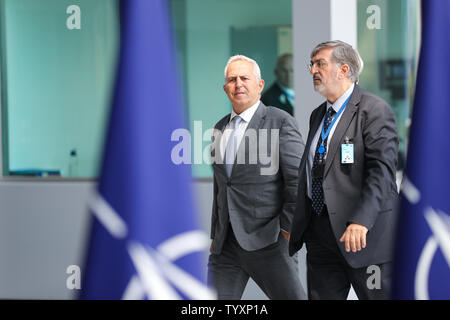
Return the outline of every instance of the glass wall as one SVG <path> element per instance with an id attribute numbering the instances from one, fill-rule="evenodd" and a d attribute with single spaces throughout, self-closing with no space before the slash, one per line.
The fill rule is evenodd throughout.
<path id="1" fill-rule="evenodd" d="M 224 80 L 224 67 L 229 57 L 235 54 L 244 54 L 256 60 L 261 68 L 262 77 L 266 83 L 266 89 L 275 81 L 274 70 L 278 55 L 286 53 L 292 53 L 292 37 L 291 30 L 292 0 L 171 0 L 173 20 L 176 37 L 178 62 L 182 70 L 182 79 L 185 84 L 185 93 L 188 116 L 189 129 L 192 135 L 191 140 L 193 144 L 192 150 L 193 176 L 197 178 L 212 178 L 212 171 L 210 166 L 206 161 L 209 157 L 208 149 L 211 139 L 211 132 L 207 130 L 213 128 L 214 124 L 231 111 L 231 106 L 223 90 Z"/>
<path id="2" fill-rule="evenodd" d="M 395 114 L 400 139 L 399 170 L 403 168 L 406 152 L 408 132 L 413 99 L 420 35 L 420 2 L 416 0 L 358 0 L 358 49 L 364 61 L 364 68 L 360 78 L 360 85 L 366 89 L 386 100 L 391 106 Z"/>
<path id="3" fill-rule="evenodd" d="M 103 135 L 114 77 L 114 72 L 118 46 L 118 0 L 77 0 L 75 7 L 71 0 L 0 0 L 1 23 L 0 30 L 2 89 L 2 147 L 3 175 L 27 175 L 32 176 L 53 175 L 65 177 L 97 177 L 103 143 Z M 184 95 L 186 99 L 187 113 L 186 125 L 192 134 L 192 146 L 193 176 L 199 178 L 208 178 L 212 176 L 207 149 L 210 143 L 210 130 L 214 124 L 232 110 L 222 88 L 224 67 L 227 60 L 232 54 L 244 54 L 254 58 L 260 65 L 267 89 L 275 80 L 274 69 L 278 55 L 292 52 L 291 17 L 291 0 L 274 1 L 270 0 L 170 0 L 177 48 L 178 63 L 182 71 L 180 83 L 184 83 Z"/>
<path id="4" fill-rule="evenodd" d="M 119 20 L 117 0 L 0 0 L 0 42 L 2 93 L 2 145 L 3 175 L 41 176 L 52 175 L 66 177 L 97 177 L 99 160 L 102 153 L 104 129 L 114 77 L 119 33 L 118 26 Z"/>
<path id="5" fill-rule="evenodd" d="M 2 151 L 3 175 L 42 175 L 51 174 L 66 177 L 96 177 L 102 150 L 104 129 L 113 85 L 119 33 L 118 0 L 77 0 L 75 7 L 72 0 L 0 0 L 0 56 L 2 100 Z M 245 54 L 259 62 L 267 90 L 275 80 L 274 70 L 277 57 L 285 53 L 292 53 L 292 0 L 170 0 L 180 73 L 180 83 L 184 83 L 186 114 L 186 127 L 191 131 L 193 176 L 197 178 L 211 178 L 212 172 L 209 162 L 210 130 L 216 122 L 231 111 L 231 106 L 223 90 L 225 63 L 232 54 Z M 361 86 L 387 100 L 395 112 L 400 138 L 400 169 L 403 164 L 406 151 L 408 128 L 413 95 L 419 31 L 419 0 L 358 0 L 358 48 L 366 64 L 360 79 Z"/>

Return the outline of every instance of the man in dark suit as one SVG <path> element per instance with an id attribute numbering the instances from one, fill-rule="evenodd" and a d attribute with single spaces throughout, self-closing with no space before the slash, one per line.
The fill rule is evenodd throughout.
<path id="1" fill-rule="evenodd" d="M 318 45 L 311 53 L 310 72 L 313 76 L 314 89 L 328 100 L 312 112 L 307 142 L 300 166 L 297 204 L 292 227 L 289 249 L 291 255 L 300 249 L 305 241 L 307 250 L 307 264 L 308 294 L 310 299 L 346 299 L 351 284 L 359 299 L 387 299 L 389 294 L 394 227 L 396 219 L 394 210 L 398 194 L 395 181 L 398 140 L 394 115 L 390 107 L 385 101 L 361 88 L 357 84 L 362 62 L 356 50 L 346 43 L 339 41 L 329 41 Z"/>
<path id="2" fill-rule="evenodd" d="M 260 95 L 264 85 L 257 62 L 244 56 L 235 56 L 230 58 L 225 69 L 225 84 L 223 88 L 232 104 L 232 113 L 227 115 L 216 124 L 213 139 L 212 152 L 214 176 L 214 194 L 211 227 L 212 243 L 208 266 L 208 282 L 217 288 L 219 299 L 240 299 L 250 276 L 270 299 L 304 299 L 306 296 L 299 280 L 297 257 L 290 257 L 288 253 L 288 238 L 295 204 L 298 178 L 298 167 L 304 148 L 304 144 L 293 117 L 278 109 L 266 106 L 260 102 Z"/>
<path id="3" fill-rule="evenodd" d="M 277 59 L 277 63 L 276 67 L 274 71 L 276 78 L 276 82 L 271 85 L 262 95 L 261 100 L 265 105 L 274 106 L 289 113 L 291 115 L 293 115 L 294 109 L 294 102 L 295 94 L 293 88 L 293 58 L 292 54 L 283 54 Z"/>

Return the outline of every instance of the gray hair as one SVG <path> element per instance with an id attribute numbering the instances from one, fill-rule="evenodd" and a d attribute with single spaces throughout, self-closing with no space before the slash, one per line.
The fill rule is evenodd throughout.
<path id="1" fill-rule="evenodd" d="M 359 75 L 363 68 L 363 61 L 359 54 L 357 50 L 350 45 L 342 41 L 336 40 L 334 41 L 329 41 L 323 42 L 319 44 L 315 47 L 311 53 L 311 59 L 320 51 L 324 49 L 332 47 L 334 49 L 332 53 L 332 58 L 333 62 L 341 65 L 346 64 L 349 66 L 348 78 L 353 82 L 359 81 Z"/>
<path id="2" fill-rule="evenodd" d="M 261 72 L 259 66 L 256 61 L 243 55 L 235 55 L 231 57 L 230 57 L 226 65 L 224 72 L 224 78 L 226 83 L 227 74 L 227 70 L 230 64 L 234 62 L 239 60 L 244 61 L 246 61 L 252 64 L 253 66 L 253 72 L 255 76 L 258 81 L 261 80 Z"/>

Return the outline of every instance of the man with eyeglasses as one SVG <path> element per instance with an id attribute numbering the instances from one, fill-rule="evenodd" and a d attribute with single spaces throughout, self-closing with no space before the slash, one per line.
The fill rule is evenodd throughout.
<path id="1" fill-rule="evenodd" d="M 306 242 L 308 291 L 309 299 L 346 299 L 352 285 L 359 299 L 389 299 L 393 238 L 396 218 L 395 209 L 398 195 L 395 181 L 398 146 L 398 137 L 393 111 L 385 101 L 358 86 L 359 74 L 362 68 L 362 61 L 357 51 L 343 41 L 329 41 L 317 45 L 311 53 L 311 61 L 308 68 L 313 78 L 314 90 L 326 98 L 325 102 L 313 111 L 310 118 L 310 127 L 304 154 L 300 166 L 296 209 L 292 226 L 289 250 L 294 255 Z"/>

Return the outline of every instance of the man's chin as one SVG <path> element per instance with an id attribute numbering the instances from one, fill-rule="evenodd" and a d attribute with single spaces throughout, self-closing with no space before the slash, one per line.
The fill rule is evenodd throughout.
<path id="1" fill-rule="evenodd" d="M 321 94 L 325 91 L 325 87 L 323 85 L 319 84 L 314 84 L 314 90 L 319 93 Z"/>
<path id="2" fill-rule="evenodd" d="M 250 103 L 249 102 L 249 101 L 244 99 L 240 100 L 241 99 L 235 99 L 233 102 L 233 104 L 237 106 L 242 107 Z"/>
<path id="3" fill-rule="evenodd" d="M 238 102 L 233 103 L 233 108 L 235 111 L 239 111 L 239 113 L 244 111 L 252 106 L 253 104 L 247 101 L 248 102 Z"/>

